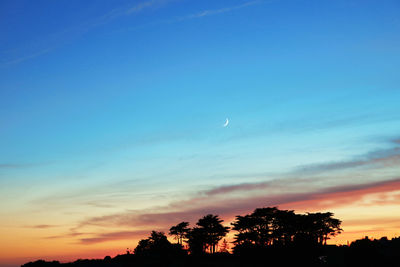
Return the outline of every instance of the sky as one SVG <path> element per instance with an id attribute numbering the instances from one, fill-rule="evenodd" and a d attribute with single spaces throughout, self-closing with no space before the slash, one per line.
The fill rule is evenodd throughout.
<path id="1" fill-rule="evenodd" d="M 343 233 L 329 242 L 342 245 L 360 237 L 400 236 L 400 3 L 396 0 L 338 0 L 332 1 L 310 0 L 194 0 L 38 1 L 0 1 L 0 256 L 0 266 L 9 267 L 39 259 L 68 261 L 80 258 L 101 258 L 107 255 L 115 256 L 135 247 L 139 239 L 147 237 L 151 230 L 167 231 L 169 227 L 184 220 L 194 223 L 202 216 L 209 213 L 219 214 L 228 226 L 236 215 L 248 214 L 258 207 L 275 206 L 300 212 L 330 211 L 343 221 Z"/>

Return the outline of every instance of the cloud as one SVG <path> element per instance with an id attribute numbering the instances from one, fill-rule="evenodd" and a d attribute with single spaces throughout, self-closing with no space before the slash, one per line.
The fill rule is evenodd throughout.
<path id="1" fill-rule="evenodd" d="M 365 154 L 357 156 L 347 161 L 318 164 L 302 166 L 284 174 L 285 178 L 280 177 L 276 179 L 252 183 L 245 183 L 220 186 L 197 192 L 194 196 L 176 201 L 164 206 L 143 210 L 129 210 L 124 212 L 89 218 L 81 222 L 76 229 L 88 226 L 108 226 L 141 228 L 150 226 L 164 229 L 183 220 L 194 223 L 200 217 L 208 213 L 216 213 L 227 219 L 232 219 L 236 215 L 247 213 L 257 207 L 268 206 L 278 206 L 284 208 L 306 210 L 310 211 L 331 209 L 351 204 L 364 205 L 383 205 L 400 203 L 400 198 L 390 193 L 400 189 L 400 178 L 395 176 L 381 180 L 369 177 L 362 179 L 349 179 L 352 173 L 346 173 L 346 177 L 332 179 L 325 176 L 316 176 L 321 173 L 356 168 L 379 168 L 383 166 L 397 166 L 400 160 L 400 150 L 396 142 L 392 142 L 393 148 L 375 150 Z M 375 194 L 374 198 L 368 200 L 368 197 Z"/>
<path id="2" fill-rule="evenodd" d="M 53 50 L 57 47 L 62 45 L 73 39 L 77 38 L 95 28 L 108 23 L 120 17 L 133 15 L 150 8 L 154 8 L 159 7 L 173 0 L 150 0 L 137 3 L 128 6 L 116 8 L 103 15 L 79 24 L 78 26 L 67 28 L 61 31 L 47 36 L 43 36 L 39 41 L 28 43 L 29 45 L 23 44 L 27 47 L 13 50 L 17 51 L 26 50 L 19 54 L 26 54 L 9 58 L 0 62 L 0 67 L 6 67 L 20 63 L 46 54 Z M 7 54 L 7 51 L 3 51 L 2 54 Z"/>
<path id="3" fill-rule="evenodd" d="M 104 216 L 94 217 L 82 222 L 80 228 L 89 225 L 131 227 L 152 226 L 164 229 L 183 220 L 193 222 L 202 216 L 208 213 L 215 213 L 220 215 L 224 218 L 232 218 L 236 215 L 251 212 L 255 207 L 272 206 L 278 206 L 291 209 L 321 210 L 337 207 L 360 201 L 366 196 L 376 193 L 381 193 L 392 192 L 400 189 L 400 178 L 385 181 L 368 183 L 328 187 L 322 190 L 316 189 L 310 191 L 289 193 L 285 192 L 272 194 L 254 195 L 239 198 L 235 197 L 225 197 L 221 199 L 210 199 L 209 197 L 199 198 L 195 198 L 184 201 L 175 202 L 165 207 L 159 207 L 152 212 L 144 210 L 130 211 Z M 400 198 L 397 203 L 400 204 Z"/>
<path id="4" fill-rule="evenodd" d="M 41 163 L 0 163 L 0 169 L 17 169 L 26 168 L 43 165 L 48 164 L 50 163 L 48 162 L 43 162 Z"/>
<path id="5" fill-rule="evenodd" d="M 0 169 L 5 168 L 3 169 L 14 168 L 19 168 L 25 166 L 22 164 L 11 164 L 5 163 L 1 164 L 0 162 Z"/>
<path id="6" fill-rule="evenodd" d="M 174 1 L 172 0 L 147 0 L 149 1 L 144 1 L 127 6 L 123 7 L 119 7 L 114 9 L 107 13 L 102 16 L 99 17 L 88 23 L 87 22 L 88 26 L 92 27 L 97 26 L 108 23 L 113 20 L 119 18 L 119 17 L 128 16 L 142 12 L 147 9 L 153 8 L 157 8 L 162 6 L 169 2 Z"/>
<path id="7" fill-rule="evenodd" d="M 273 183 L 271 182 L 263 182 L 259 183 L 244 183 L 235 185 L 221 186 L 204 192 L 205 195 L 210 196 L 224 194 L 230 193 L 236 191 L 243 191 L 254 190 L 267 187 L 271 185 Z"/>
<path id="8" fill-rule="evenodd" d="M 244 183 L 232 185 L 227 185 L 216 187 L 199 193 L 208 197 L 211 196 L 223 195 L 236 192 L 242 192 L 257 191 L 265 189 L 276 190 L 280 190 L 287 189 L 291 187 L 295 187 L 299 188 L 307 184 L 307 187 L 310 188 L 310 184 L 312 184 L 320 180 L 320 178 L 312 178 L 314 179 L 306 178 L 291 178 L 287 179 L 276 179 L 268 181 L 259 182 L 253 183 Z"/>
<path id="9" fill-rule="evenodd" d="M 80 232 L 82 228 L 95 226 L 137 229 L 152 227 L 157 230 L 166 230 L 172 225 L 184 220 L 194 223 L 202 216 L 208 213 L 219 214 L 228 223 L 237 215 L 241 215 L 251 212 L 254 208 L 266 206 L 277 206 L 281 208 L 305 211 L 315 211 L 328 210 L 349 205 L 367 206 L 372 205 L 400 205 L 400 194 L 395 193 L 400 190 L 400 177 L 396 175 L 389 175 L 385 168 L 385 175 L 373 176 L 371 170 L 373 168 L 378 169 L 382 167 L 397 168 L 400 158 L 400 149 L 397 142 L 392 140 L 391 147 L 384 149 L 379 149 L 357 156 L 346 161 L 324 163 L 298 167 L 286 173 L 279 174 L 272 180 L 250 183 L 230 184 L 199 191 L 186 198 L 183 194 L 181 199 L 164 206 L 157 206 L 144 210 L 128 210 L 123 212 L 107 214 L 88 218 L 80 222 L 74 229 Z M 90 244 L 117 239 L 123 239 L 136 233 L 140 237 L 140 233 L 135 230 L 95 235 L 79 239 L 81 243 Z M 360 178 L 354 178 L 353 173 L 347 171 L 353 169 L 360 170 L 360 168 L 368 171 Z M 116 188 L 120 194 L 126 194 L 125 190 L 130 189 L 124 182 L 124 190 Z M 346 173 L 341 176 L 335 171 L 346 170 Z"/>
<path id="10" fill-rule="evenodd" d="M 299 209 L 304 209 L 312 207 L 313 210 L 326 209 L 336 207 L 340 207 L 348 205 L 353 205 L 366 206 L 375 205 L 400 204 L 400 198 L 388 198 L 387 193 L 398 191 L 400 190 L 400 178 L 396 178 L 391 180 L 354 185 L 339 186 L 328 188 L 319 192 L 312 193 L 306 198 L 291 202 L 283 203 L 284 205 Z M 377 199 L 368 197 L 375 194 Z"/>
<path id="11" fill-rule="evenodd" d="M 356 115 L 348 114 L 342 114 L 343 118 L 336 115 L 332 116 L 321 116 L 317 114 L 308 114 L 301 116 L 296 116 L 293 118 L 286 120 L 277 122 L 267 123 L 256 128 L 248 128 L 250 129 L 243 128 L 241 132 L 237 132 L 225 141 L 230 141 L 240 139 L 245 139 L 269 136 L 278 134 L 280 135 L 284 134 L 295 135 L 306 132 L 321 131 L 338 128 L 351 127 L 356 127 L 364 125 L 370 125 L 393 121 L 400 121 L 400 115 L 396 113 L 390 114 L 382 112 L 380 113 L 364 112 Z M 280 100 L 280 104 L 285 103 Z"/>
<path id="12" fill-rule="evenodd" d="M 266 2 L 262 0 L 257 0 L 253 1 L 249 1 L 239 5 L 226 7 L 217 9 L 208 9 L 194 13 L 170 19 L 155 21 L 151 23 L 133 28 L 134 29 L 142 28 L 146 26 L 152 26 L 166 24 L 177 23 L 193 19 L 199 19 L 205 17 L 217 15 L 230 12 L 254 5 L 264 3 L 262 2 Z M 124 30 L 128 30 L 130 29 L 126 29 Z"/>
<path id="13" fill-rule="evenodd" d="M 190 19 L 202 18 L 203 17 L 215 15 L 233 11 L 264 2 L 260 0 L 255 0 L 257 1 L 250 1 L 240 5 L 233 6 L 217 9 L 212 9 L 206 10 L 196 13 L 181 17 L 177 19 L 176 18 L 176 22 Z"/>
<path id="14" fill-rule="evenodd" d="M 52 48 L 45 48 L 45 49 L 38 51 L 22 56 L 11 59 L 7 61 L 0 62 L 0 67 L 8 67 L 8 66 L 17 64 L 25 61 L 31 59 L 35 58 L 42 55 L 46 54 L 52 50 Z"/>
<path id="15" fill-rule="evenodd" d="M 358 219 L 346 220 L 345 224 L 347 225 L 345 226 L 360 226 L 379 225 L 389 225 L 387 226 L 395 225 L 399 224 L 400 219 L 400 215 L 396 215 L 396 213 L 393 217 L 381 218 L 366 218 Z"/>
<path id="16" fill-rule="evenodd" d="M 332 171 L 341 170 L 352 168 L 363 167 L 370 167 L 380 165 L 380 166 L 391 165 L 396 164 L 400 162 L 400 147 L 394 147 L 394 148 L 378 150 L 370 152 L 364 155 L 356 157 L 353 159 L 345 161 L 319 164 L 310 165 L 306 166 L 302 166 L 293 171 L 295 173 L 308 174 L 315 174 L 315 173 Z"/>
<path id="17" fill-rule="evenodd" d="M 346 161 L 312 164 L 298 167 L 285 174 L 286 176 L 293 177 L 305 176 L 310 177 L 323 173 L 332 173 L 333 171 L 337 171 L 361 167 L 369 168 L 378 167 L 397 166 L 400 162 L 400 146 L 387 149 L 383 149 L 372 151 L 363 155 L 360 155 Z M 298 187 L 306 183 L 310 186 L 309 184 L 315 182 L 321 182 L 323 179 L 315 178 L 299 178 L 279 179 L 254 183 L 246 183 L 231 185 L 227 185 L 218 187 L 202 192 L 203 195 L 209 196 L 232 193 L 238 191 L 247 191 L 281 187 L 281 189 L 289 187 Z"/>
<path id="18" fill-rule="evenodd" d="M 45 224 L 42 224 L 38 225 L 27 226 L 25 227 L 39 229 L 44 229 L 58 227 L 58 225 L 51 225 Z"/>
<path id="19" fill-rule="evenodd" d="M 123 231 L 106 233 L 98 234 L 92 237 L 79 239 L 79 243 L 89 245 L 92 244 L 99 243 L 117 240 L 128 240 L 138 238 L 140 238 L 151 232 L 150 230 L 139 230 L 137 231 Z"/>
<path id="20" fill-rule="evenodd" d="M 250 212 L 257 207 L 276 206 L 281 208 L 305 211 L 315 211 L 328 210 L 348 205 L 357 205 L 362 206 L 375 205 L 400 204 L 400 194 L 392 194 L 400 190 L 400 177 L 378 181 L 361 182 L 330 185 L 322 177 L 311 177 L 305 178 L 278 179 L 256 183 L 247 183 L 222 186 L 199 192 L 193 197 L 183 200 L 173 202 L 168 205 L 145 210 L 129 210 L 124 212 L 89 218 L 81 222 L 76 229 L 88 226 L 118 227 L 129 228 L 153 227 L 158 230 L 164 230 L 181 221 L 188 221 L 193 224 L 201 217 L 209 213 L 219 214 L 228 223 L 237 215 L 242 215 Z M 386 150 L 378 150 L 365 154 L 363 160 L 350 160 L 351 163 L 362 161 L 362 165 L 368 165 L 367 161 L 374 165 L 393 161 L 392 157 L 397 158 L 398 149 L 388 149 Z M 134 232 L 126 231 L 81 239 L 81 243 L 90 244 L 117 239 L 122 239 L 137 233 L 140 238 L 140 232 Z M 339 164 L 333 163 L 326 169 L 337 169 L 360 165 L 359 163 L 353 164 Z M 312 165 L 316 172 L 320 171 L 322 165 Z M 308 168 L 308 173 L 312 173 L 312 168 Z"/>
<path id="21" fill-rule="evenodd" d="M 46 37 L 42 37 L 40 41 L 34 44 L 28 45 L 29 49 L 25 49 L 25 55 L 20 55 L 0 62 L 0 67 L 6 67 L 20 63 L 46 54 L 55 49 L 55 48 L 81 36 L 93 29 L 111 22 L 119 18 L 137 14 L 152 8 L 159 8 L 175 0 L 147 0 L 149 1 L 144 1 L 127 6 L 116 8 L 98 17 L 82 23 L 78 26 L 65 29 L 64 30 Z M 220 14 L 233 11 L 260 3 L 265 1 L 260 0 L 246 2 L 240 5 L 233 6 L 217 9 L 210 9 L 184 16 L 173 19 L 161 21 L 155 21 L 152 23 L 144 25 L 139 25 L 134 28 L 142 28 L 146 26 L 152 26 L 161 24 L 172 23 L 209 16 Z M 40 48 L 32 51 L 31 47 L 35 46 L 39 46 Z M 50 47 L 49 44 L 53 44 Z"/>
<path id="22" fill-rule="evenodd" d="M 72 232 L 60 235 L 57 235 L 44 237 L 44 239 L 57 239 L 68 238 L 80 236 L 85 235 L 85 233 L 77 232 L 72 231 Z"/>
<path id="23" fill-rule="evenodd" d="M 130 14 L 139 12 L 144 10 L 145 9 L 158 5 L 158 6 L 167 2 L 170 2 L 166 0 L 149 0 L 151 1 L 147 1 L 140 3 L 136 4 L 133 6 L 127 9 L 125 13 L 128 15 Z"/>

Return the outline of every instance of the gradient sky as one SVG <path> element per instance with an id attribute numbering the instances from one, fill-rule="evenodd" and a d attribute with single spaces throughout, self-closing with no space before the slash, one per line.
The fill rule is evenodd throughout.
<path id="1" fill-rule="evenodd" d="M 146 237 L 151 230 L 165 230 L 184 219 L 194 223 L 201 216 L 211 212 L 219 214 L 227 223 L 237 215 L 243 215 L 258 207 L 274 205 L 299 212 L 330 211 L 343 221 L 344 233 L 330 242 L 343 243 L 368 235 L 373 237 L 400 236 L 400 3 L 396 0 L 355 1 L 287 0 L 217 0 L 59 1 L 10 1 L 0 1 L 0 266 L 14 266 L 38 258 L 66 260 L 114 255 L 136 246 L 138 239 Z M 222 127 L 227 117 L 231 121 L 227 127 Z"/>

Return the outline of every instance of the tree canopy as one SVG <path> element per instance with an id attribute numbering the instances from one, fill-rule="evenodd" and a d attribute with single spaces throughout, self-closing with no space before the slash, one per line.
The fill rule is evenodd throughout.
<path id="1" fill-rule="evenodd" d="M 334 214 L 330 212 L 324 212 L 297 214 L 292 210 L 281 210 L 276 207 L 265 207 L 255 209 L 252 213 L 245 215 L 238 215 L 232 223 L 232 230 L 235 232 L 233 244 L 234 244 L 233 250 L 236 251 L 245 248 L 290 247 L 299 246 L 306 247 L 310 245 L 315 246 L 319 246 L 326 245 L 327 240 L 342 232 L 340 219 L 333 218 Z M 183 242 L 187 243 L 190 254 L 216 253 L 219 242 L 226 236 L 231 228 L 223 225 L 223 221 L 218 215 L 208 214 L 198 220 L 194 227 L 189 228 L 189 223 L 184 221 L 177 224 L 169 228 L 169 235 L 173 236 L 177 241 L 176 248 L 183 249 Z M 168 240 L 163 232 L 152 231 L 149 238 L 140 240 L 138 245 L 135 250 L 135 254 L 152 254 L 171 249 L 173 245 Z M 227 252 L 227 243 L 225 239 L 224 247 L 224 251 Z"/>
<path id="2" fill-rule="evenodd" d="M 341 233 L 342 229 L 340 228 L 341 222 L 340 220 L 333 218 L 333 213 L 329 212 L 323 213 L 318 213 L 296 214 L 291 210 L 280 210 L 276 207 L 256 208 L 253 213 L 243 216 L 236 216 L 236 220 L 232 223 L 233 227 L 232 229 L 236 231 L 234 243 L 238 246 L 243 245 L 252 245 L 262 247 L 273 245 L 292 245 L 296 243 L 321 244 L 326 244 L 326 241 L 331 237 Z"/>
<path id="3" fill-rule="evenodd" d="M 175 237 L 175 239 L 179 242 L 177 243 L 183 245 L 183 241 L 190 229 L 188 226 L 189 226 L 189 223 L 187 222 L 183 222 L 171 227 L 169 231 L 169 235 L 171 235 Z"/>

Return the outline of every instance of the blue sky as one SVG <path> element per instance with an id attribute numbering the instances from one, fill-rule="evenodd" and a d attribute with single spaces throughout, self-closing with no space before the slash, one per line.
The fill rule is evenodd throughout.
<path id="1" fill-rule="evenodd" d="M 222 1 L 151 0 L 137 1 L 1 1 L 0 6 L 0 166 L 0 200 L 3 204 L 0 216 L 5 217 L 12 209 L 17 215 L 33 209 L 65 214 L 79 206 L 89 203 L 112 204 L 114 208 L 98 209 L 90 216 L 104 215 L 134 207 L 136 202 L 140 208 L 160 206 L 213 187 L 254 183 L 305 175 L 299 170 L 322 164 L 330 170 L 317 176 L 326 179 L 322 184 L 347 184 L 350 180 L 334 178 L 330 171 L 340 167 L 331 164 L 341 162 L 355 163 L 356 170 L 347 167 L 339 170 L 341 177 L 353 177 L 351 181 L 359 183 L 384 181 L 396 178 L 396 168 L 400 122 L 400 74 L 400 5 L 398 1 L 323 1 L 301 0 L 250 1 L 240 0 Z M 386 163 L 372 172 L 370 166 L 365 170 L 356 169 L 382 156 Z M 22 224 L 23 217 L 8 217 L 3 227 Z M 70 225 L 79 224 L 85 216 L 75 214 Z M 51 199 L 52 206 L 44 208 L 37 203 L 44 199 Z M 227 128 L 221 127 L 227 117 L 231 121 Z M 136 197 L 134 192 L 147 194 L 145 198 Z M 80 191 L 85 196 L 84 200 L 75 197 Z M 318 181 L 309 188 L 321 186 Z"/>

